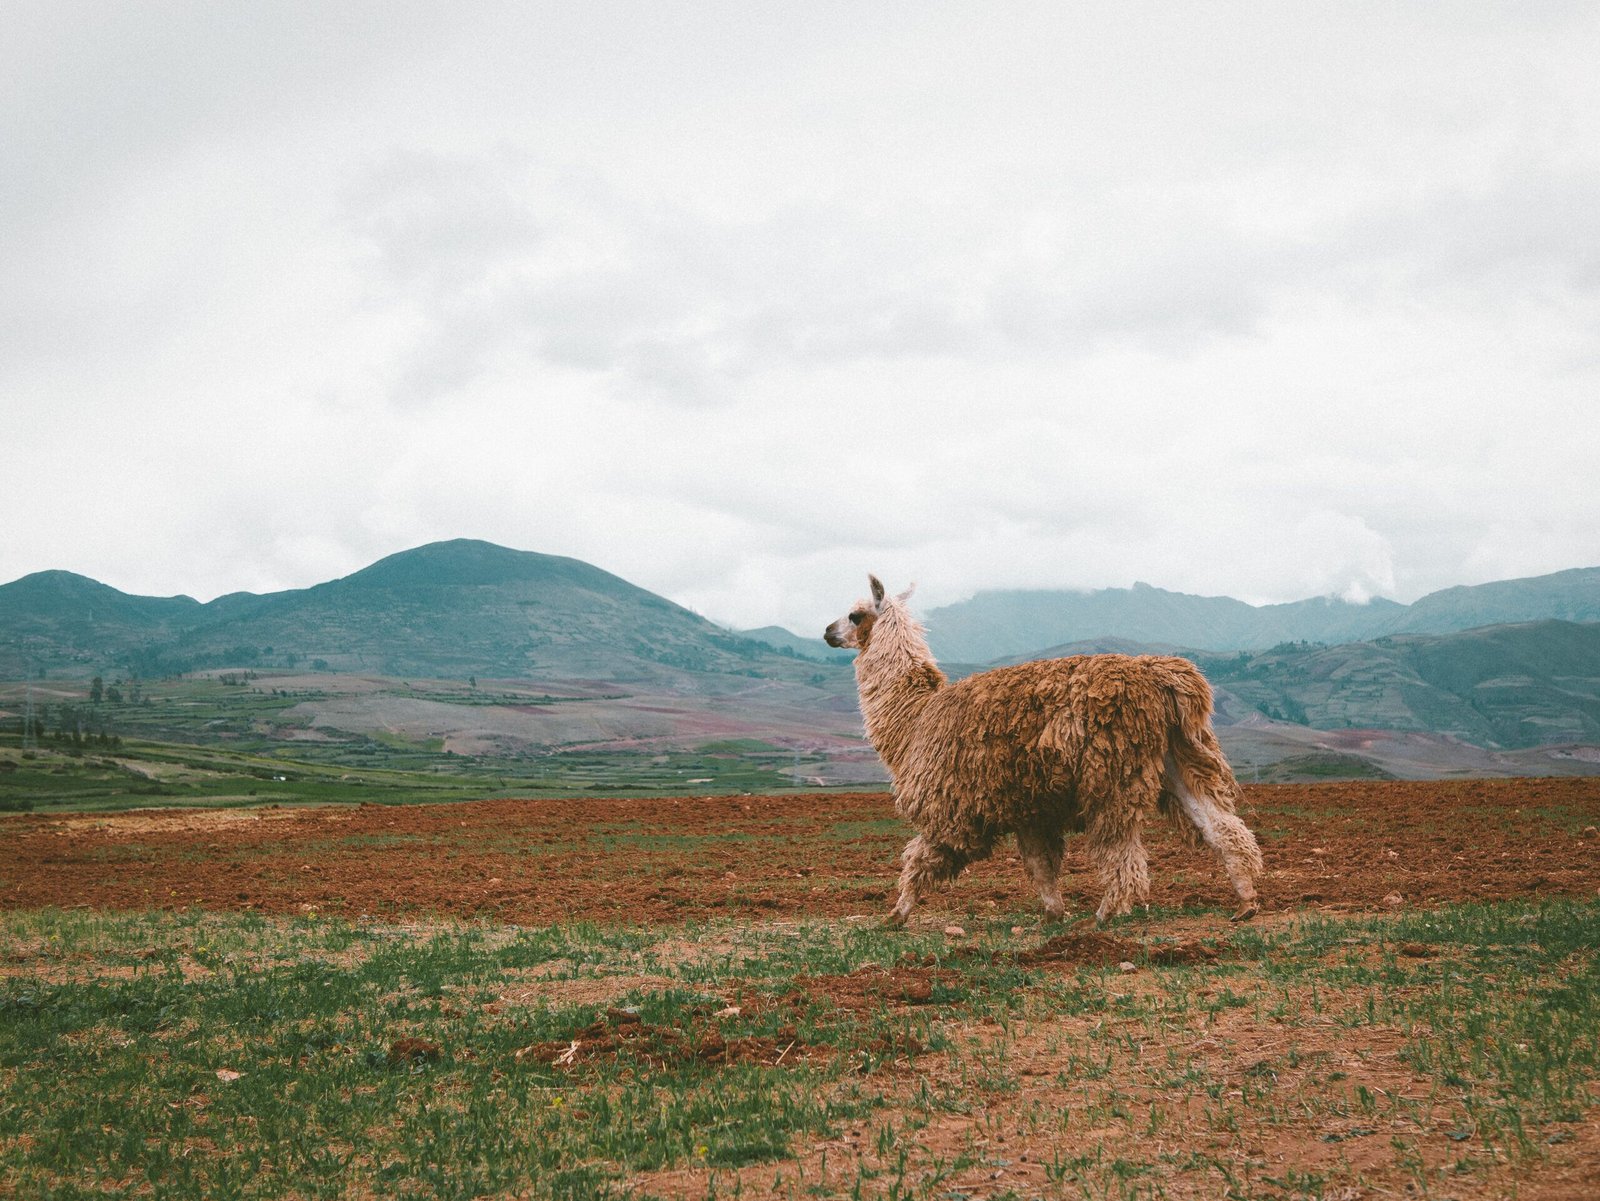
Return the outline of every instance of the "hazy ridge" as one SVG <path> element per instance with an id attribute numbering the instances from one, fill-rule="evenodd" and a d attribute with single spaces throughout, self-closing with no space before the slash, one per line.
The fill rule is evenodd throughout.
<path id="1" fill-rule="evenodd" d="M 1044 647 L 1110 637 L 1210 651 L 1257 650 L 1292 641 L 1332 643 L 1358 642 L 1396 633 L 1446 633 L 1484 625 L 1552 619 L 1580 622 L 1600 620 L 1600 566 L 1529 578 L 1450 588 L 1431 593 L 1408 605 L 1378 597 L 1362 605 L 1327 596 L 1258 607 L 1229 597 L 1207 597 L 1169 591 L 1146 584 L 1081 592 L 1057 590 L 983 592 L 966 601 L 932 610 L 925 616 L 931 646 L 941 660 L 976 663 L 1032 654 Z"/>

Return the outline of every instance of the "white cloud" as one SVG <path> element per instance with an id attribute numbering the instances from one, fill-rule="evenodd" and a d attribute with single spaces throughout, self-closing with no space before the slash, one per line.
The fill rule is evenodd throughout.
<path id="1" fill-rule="evenodd" d="M 932 608 L 984 587 L 1158 585 L 1272 601 L 1321 594 L 1414 596 L 1437 586 L 1600 563 L 1600 425 L 1592 405 L 1600 379 L 1600 19 L 1588 7 L 1088 6 L 821 5 L 783 14 L 736 5 L 447 8 L 418 4 L 328 14 L 176 4 L 156 12 L 44 5 L 13 24 L 0 76 L 0 502 L 16 519 L 0 544 L 0 579 L 65 566 L 135 591 L 200 594 L 306 585 L 432 538 L 470 536 L 585 558 L 732 624 L 819 627 L 879 572 Z"/>

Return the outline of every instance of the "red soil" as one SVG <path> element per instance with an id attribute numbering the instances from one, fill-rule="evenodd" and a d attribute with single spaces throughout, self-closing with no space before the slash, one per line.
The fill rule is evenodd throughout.
<path id="1" fill-rule="evenodd" d="M 576 920 L 663 923 L 718 914 L 784 916 L 872 914 L 887 910 L 907 829 L 895 821 L 888 795 L 855 793 L 782 796 L 492 801 L 454 805 L 239 811 L 148 811 L 102 816 L 16 816 L 0 820 L 0 906 L 188 907 L 289 912 L 479 916 L 526 924 Z M 1435 782 L 1370 782 L 1248 787 L 1243 814 L 1263 845 L 1268 872 L 1262 891 L 1267 909 L 1379 910 L 1403 905 L 1547 895 L 1593 896 L 1600 887 L 1600 837 L 1584 832 L 1600 824 L 1600 777 Z M 1148 831 L 1155 904 L 1232 908 L 1227 882 L 1211 855 L 1185 848 L 1159 820 Z M 1038 905 L 1009 844 L 928 903 L 927 916 L 993 908 L 1016 913 Z M 1066 895 L 1079 914 L 1093 909 L 1099 895 L 1079 840 L 1068 842 Z"/>

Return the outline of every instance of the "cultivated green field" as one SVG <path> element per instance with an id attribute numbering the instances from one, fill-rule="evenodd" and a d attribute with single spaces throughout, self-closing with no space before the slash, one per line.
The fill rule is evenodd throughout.
<path id="1" fill-rule="evenodd" d="M 478 688 L 463 681 L 383 681 L 327 676 L 327 689 L 277 686 L 278 680 L 245 671 L 169 678 L 142 684 L 136 701 L 128 681 L 113 680 L 119 699 L 91 702 L 88 681 L 56 682 L 31 688 L 25 683 L 0 684 L 0 702 L 12 716 L 0 718 L 0 811 L 106 809 L 156 805 L 294 804 L 428 801 L 513 796 L 563 796 L 670 791 L 771 793 L 817 786 L 806 781 L 818 768 L 816 759 L 755 738 L 686 740 L 658 747 L 616 751 L 585 746 L 510 746 L 457 755 L 442 746 L 438 736 L 372 728 L 349 730 L 309 725 L 301 709 L 351 694 L 377 707 L 387 699 L 448 706 L 455 712 L 502 708 L 578 708 L 605 704 L 608 698 L 553 697 L 535 688 Z M 38 724 L 23 738 L 25 705 L 31 703 Z"/>
<path id="2" fill-rule="evenodd" d="M 126 741 L 119 746 L 73 748 L 50 743 L 24 750 L 15 738 L 0 738 L 0 812 L 112 811 L 149 806 L 227 807 L 264 804 L 407 803 L 510 797 L 572 796 L 598 792 L 614 795 L 685 791 L 687 779 L 696 793 L 759 792 L 767 794 L 793 790 L 789 777 L 766 765 L 721 751 L 719 747 L 666 754 L 660 759 L 590 754 L 563 756 L 543 771 L 534 765 L 463 759 L 460 764 L 412 771 L 386 765 L 404 756 L 377 755 L 359 767 L 185 744 Z"/>
<path id="3" fill-rule="evenodd" d="M 832 1197 L 959 1198 L 1224 1196 L 1234 1198 L 1505 1195 L 1570 1152 L 1600 1095 L 1600 904 L 1457 906 L 1391 919 L 1311 917 L 1183 939 L 1181 916 L 1167 913 L 1085 937 L 1124 941 L 1127 963 L 1083 963 L 1011 914 L 969 920 L 965 934 L 892 932 L 839 920 L 643 928 L 366 925 L 205 913 L 10 912 L 0 919 L 0 1190 L 31 1197 Z"/>

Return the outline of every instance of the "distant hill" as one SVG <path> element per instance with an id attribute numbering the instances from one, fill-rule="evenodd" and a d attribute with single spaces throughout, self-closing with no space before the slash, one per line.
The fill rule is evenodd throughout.
<path id="1" fill-rule="evenodd" d="M 1108 637 L 1212 651 L 1262 649 L 1286 642 L 1352 643 L 1399 632 L 1446 633 L 1482 625 L 1540 620 L 1600 621 L 1600 568 L 1584 568 L 1537 577 L 1441 590 L 1407 605 L 1380 598 L 1360 605 L 1333 598 L 1315 598 L 1284 604 L 1253 606 L 1232 598 L 1194 596 L 1136 583 L 1132 588 L 1085 591 L 1002 591 L 981 593 L 967 601 L 933 610 L 926 615 L 931 648 L 941 660 L 981 664 L 1009 657 L 1032 657 L 1041 648 Z"/>
<path id="2" fill-rule="evenodd" d="M 12 678 L 35 674 L 40 667 L 87 668 L 145 645 L 170 641 L 199 619 L 204 606 L 190 597 L 155 598 L 130 595 L 83 576 L 66 571 L 52 570 L 32 574 L 0 587 L 0 676 Z"/>
<path id="3" fill-rule="evenodd" d="M 835 663 L 847 663 L 853 660 L 854 652 L 830 647 L 823 641 L 820 634 L 807 639 L 781 626 L 768 626 L 749 630 L 737 631 L 739 637 L 762 643 L 781 652 L 791 653 L 803 658 Z"/>
<path id="4" fill-rule="evenodd" d="M 79 673 L 116 667 L 151 676 L 216 666 L 294 668 L 447 678 L 485 676 L 662 681 L 678 672 L 793 677 L 827 668 L 777 654 L 768 645 L 731 634 L 680 606 L 580 560 L 509 549 L 481 541 L 454 540 L 398 553 L 344 578 L 305 589 L 262 595 L 234 593 L 203 605 L 188 598 L 136 598 L 71 573 L 47 571 L 0 587 L 0 673 L 14 678 L 44 669 Z"/>
<path id="5" fill-rule="evenodd" d="M 1480 628 L 1443 635 L 1390 634 L 1372 641 L 1332 646 L 1285 644 L 1264 652 L 1194 657 L 1214 686 L 1270 718 L 1326 730 L 1346 728 L 1425 731 L 1449 736 L 1481 747 L 1512 748 L 1600 742 L 1600 624 L 1551 620 Z"/>
<path id="6" fill-rule="evenodd" d="M 1380 633 L 1420 632 L 1439 633 L 1491 625 L 1550 619 L 1578 622 L 1600 621 L 1600 568 L 1581 568 L 1535 577 L 1448 588 L 1426 595 L 1407 607 Z"/>

